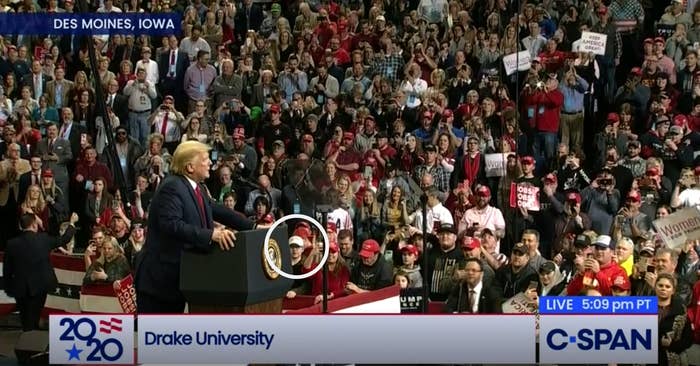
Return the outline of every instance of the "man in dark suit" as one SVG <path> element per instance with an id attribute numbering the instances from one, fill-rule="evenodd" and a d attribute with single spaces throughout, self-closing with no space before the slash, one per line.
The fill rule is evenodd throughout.
<path id="1" fill-rule="evenodd" d="M 119 119 L 122 126 L 128 126 L 129 119 L 128 118 L 128 98 L 123 95 L 118 93 L 119 85 L 116 79 L 112 79 L 109 83 L 106 98 L 106 107 L 110 108 Z"/>
<path id="2" fill-rule="evenodd" d="M 263 21 L 264 17 L 262 9 L 259 4 L 253 3 L 253 0 L 243 0 L 242 4 L 237 8 L 239 9 L 235 17 L 235 21 L 236 27 L 235 26 L 236 37 L 242 45 L 245 41 L 249 30 L 257 31 L 260 27 Z"/>
<path id="3" fill-rule="evenodd" d="M 261 108 L 266 104 L 268 104 L 268 100 L 275 92 L 279 90 L 279 86 L 273 82 L 273 75 L 272 71 L 268 70 L 263 70 L 261 73 L 261 82 L 253 86 L 253 90 L 251 98 L 251 106 L 260 106 Z"/>
<path id="4" fill-rule="evenodd" d="M 47 82 L 52 80 L 51 76 L 44 75 L 42 71 L 42 66 L 40 61 L 36 60 L 32 62 L 32 72 L 23 76 L 22 80 L 22 84 L 31 88 L 32 97 L 37 100 L 44 94 L 47 93 Z"/>
<path id="5" fill-rule="evenodd" d="M 30 159 L 31 170 L 23 174 L 19 177 L 19 194 L 20 200 L 24 200 L 28 189 L 32 184 L 41 185 L 42 165 L 42 159 L 38 156 L 32 156 Z"/>
<path id="6" fill-rule="evenodd" d="M 73 158 L 73 162 L 79 158 L 80 158 L 82 133 L 83 134 L 87 133 L 85 127 L 75 123 L 73 120 L 74 116 L 72 110 L 66 107 L 61 110 L 61 117 L 63 122 L 60 128 L 58 137 L 69 141 L 71 149 L 71 153 Z M 69 166 L 69 174 L 72 173 L 74 166 Z"/>
<path id="7" fill-rule="evenodd" d="M 219 204 L 213 202 L 206 194 L 202 184 L 209 176 L 212 162 L 209 158 L 210 147 L 197 141 L 186 141 L 178 146 L 174 153 L 170 169 L 171 174 L 161 182 L 152 200 L 148 217 L 148 232 L 142 256 L 137 264 L 135 282 L 138 299 L 138 313 L 183 313 L 185 306 L 185 299 L 179 288 L 180 264 L 182 250 L 199 251 L 209 251 L 217 244 L 222 250 L 228 250 L 234 245 L 235 237 L 234 232 L 227 228 L 215 228 L 213 222 L 217 221 L 235 230 L 251 230 L 262 227 Z"/>
<path id="8" fill-rule="evenodd" d="M 465 262 L 464 271 L 465 275 L 463 281 L 453 288 L 444 306 L 444 312 L 451 313 L 457 312 L 462 313 L 494 314 L 502 312 L 500 295 L 500 291 L 494 288 L 483 280 L 483 269 L 481 260 L 478 258 L 468 258 Z"/>
<path id="9" fill-rule="evenodd" d="M 69 182 L 68 165 L 73 158 L 72 148 L 69 141 L 59 137 L 59 128 L 55 123 L 50 123 L 47 127 L 47 136 L 39 141 L 36 146 L 36 154 L 41 158 L 44 168 L 51 169 L 54 175 L 55 182 L 62 189 L 65 200 L 68 196 Z"/>
<path id="10" fill-rule="evenodd" d="M 135 39 L 133 35 L 127 35 L 125 44 L 121 45 L 116 48 L 108 69 L 117 75 L 119 74 L 120 66 L 123 60 L 129 60 L 132 65 L 132 69 L 134 69 L 137 61 L 139 60 L 140 52 L 140 48 L 135 45 Z"/>
<path id="11" fill-rule="evenodd" d="M 39 320 L 48 292 L 53 290 L 57 284 L 55 273 L 50 262 L 50 252 L 57 247 L 67 244 L 72 238 L 75 233 L 74 225 L 78 220 L 77 214 L 73 213 L 70 219 L 70 224 L 63 235 L 59 238 L 50 236 L 46 233 L 39 233 L 37 218 L 34 214 L 23 214 L 20 218 L 20 223 L 23 233 L 19 236 L 9 240 L 4 258 L 3 274 L 5 282 L 5 289 L 7 294 L 15 298 L 20 315 L 23 330 L 27 331 L 39 329 Z"/>
<path id="12" fill-rule="evenodd" d="M 173 35 L 169 37 L 169 50 L 163 53 L 158 61 L 159 79 L 159 93 L 162 95 L 172 95 L 175 99 L 175 106 L 177 110 L 186 110 L 187 104 L 187 99 L 184 90 L 184 76 L 186 71 L 189 66 L 189 59 L 187 53 L 179 50 L 177 37 Z"/>

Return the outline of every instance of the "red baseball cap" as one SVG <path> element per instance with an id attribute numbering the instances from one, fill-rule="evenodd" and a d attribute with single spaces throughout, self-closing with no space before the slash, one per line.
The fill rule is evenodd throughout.
<path id="1" fill-rule="evenodd" d="M 280 113 L 281 109 L 279 105 L 278 104 L 274 104 L 269 107 L 270 112 L 279 113 Z"/>
<path id="2" fill-rule="evenodd" d="M 619 115 L 616 113 L 612 112 L 607 115 L 607 117 L 606 121 L 609 122 L 616 123 L 620 121 Z"/>
<path id="3" fill-rule="evenodd" d="M 659 175 L 659 171 L 658 168 L 653 167 L 646 170 L 646 175 L 653 177 L 657 176 Z"/>
<path id="4" fill-rule="evenodd" d="M 655 38 L 654 39 L 654 43 L 660 43 L 665 44 L 665 39 L 661 37 L 657 37 Z"/>
<path id="5" fill-rule="evenodd" d="M 641 200 L 641 196 L 639 192 L 637 191 L 630 191 L 627 197 L 628 202 L 629 201 L 640 202 Z"/>
<path id="6" fill-rule="evenodd" d="M 400 250 L 403 254 L 404 252 L 409 254 L 416 255 L 416 257 L 419 253 L 418 248 L 415 246 L 411 244 L 410 244 L 400 249 L 402 250 Z"/>
<path id="7" fill-rule="evenodd" d="M 642 75 L 642 71 L 641 68 L 637 67 L 635 67 L 630 70 L 630 73 L 636 76 L 640 76 Z"/>
<path id="8" fill-rule="evenodd" d="M 647 38 L 642 42 L 645 44 L 650 43 L 648 44 L 653 44 L 654 40 L 651 38 Z"/>
<path id="9" fill-rule="evenodd" d="M 372 239 L 368 239 L 363 242 L 361 249 L 359 253 L 359 256 L 363 258 L 369 258 L 380 251 L 380 246 L 377 241 L 376 241 Z"/>
<path id="10" fill-rule="evenodd" d="M 615 277 L 612 284 L 611 288 L 615 288 L 624 291 L 629 291 L 631 288 L 631 284 L 629 278 L 626 276 L 618 275 L 620 276 Z"/>
<path id="11" fill-rule="evenodd" d="M 551 173 L 549 173 L 544 177 L 544 181 L 547 182 L 552 183 L 556 183 L 558 180 L 556 175 Z"/>
<path id="12" fill-rule="evenodd" d="M 453 111 L 450 109 L 444 109 L 442 113 L 442 116 L 446 118 L 452 117 L 453 115 Z"/>
<path id="13" fill-rule="evenodd" d="M 294 236 L 298 236 L 304 239 L 308 239 L 307 240 L 311 237 L 311 231 L 309 228 L 305 227 L 301 226 L 303 227 L 297 227 L 293 233 Z"/>
<path id="14" fill-rule="evenodd" d="M 42 172 L 42 177 L 54 177 L 53 171 L 50 169 L 44 169 Z"/>
<path id="15" fill-rule="evenodd" d="M 535 161 L 533 157 L 531 156 L 523 156 L 521 159 L 521 163 L 524 164 L 534 164 Z"/>
<path id="16" fill-rule="evenodd" d="M 481 242 L 478 238 L 474 237 L 465 236 L 462 240 L 461 248 L 464 249 L 472 250 L 478 248 L 480 248 L 481 244 Z"/>
<path id="17" fill-rule="evenodd" d="M 336 233 L 337 231 L 337 226 L 335 222 L 329 221 L 327 224 L 327 231 L 330 233 Z"/>
<path id="18" fill-rule="evenodd" d="M 339 247 L 335 241 L 331 241 L 329 247 L 330 253 L 338 253 L 339 251 Z"/>
<path id="19" fill-rule="evenodd" d="M 676 126 L 683 126 L 687 124 L 688 123 L 688 119 L 685 115 L 679 114 L 673 117 L 673 124 Z"/>
<path id="20" fill-rule="evenodd" d="M 344 132 L 343 137 L 343 139 L 348 139 L 353 140 L 354 138 L 354 133 L 350 132 Z"/>
<path id="21" fill-rule="evenodd" d="M 243 126 L 240 125 L 234 129 L 233 136 L 231 136 L 235 139 L 244 139 L 245 137 L 245 130 Z"/>
<path id="22" fill-rule="evenodd" d="M 313 142 L 314 140 L 313 136 L 309 134 L 304 134 L 302 138 L 302 141 L 305 142 Z"/>
<path id="23" fill-rule="evenodd" d="M 481 185 L 483 186 L 478 187 L 476 191 L 476 193 L 478 196 L 485 197 L 490 197 L 491 195 L 491 193 L 489 187 L 487 186 Z"/>
<path id="24" fill-rule="evenodd" d="M 581 201 L 581 197 L 579 193 L 575 192 L 571 192 L 567 194 L 566 199 L 568 201 L 573 201 L 580 205 Z"/>

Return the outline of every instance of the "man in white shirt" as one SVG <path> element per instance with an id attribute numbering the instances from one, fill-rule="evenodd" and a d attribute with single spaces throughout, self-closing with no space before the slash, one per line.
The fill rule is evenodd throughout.
<path id="1" fill-rule="evenodd" d="M 151 51 L 150 47 L 143 47 L 141 52 L 142 58 L 136 64 L 136 69 L 142 68 L 146 70 L 146 78 L 152 85 L 157 85 L 159 80 L 159 74 L 158 63 L 151 58 Z"/>
<path id="2" fill-rule="evenodd" d="M 475 190 L 476 200 L 476 206 L 466 211 L 459 223 L 458 228 L 460 234 L 470 231 L 469 235 L 480 236 L 481 230 L 487 228 L 496 235 L 499 241 L 496 247 L 496 253 L 500 252 L 500 239 L 505 236 L 505 221 L 501 210 L 489 204 L 491 197 L 490 189 L 486 186 L 480 186 Z"/>
<path id="3" fill-rule="evenodd" d="M 453 218 L 451 213 L 448 209 L 444 207 L 439 199 L 440 193 L 436 188 L 430 188 L 427 193 L 427 232 L 434 232 L 441 224 L 454 224 Z M 420 208 L 415 216 L 414 227 L 416 227 L 418 231 L 422 232 L 423 222 L 421 209 Z"/>
<path id="4" fill-rule="evenodd" d="M 694 177 L 682 177 L 673 190 L 671 201 L 671 206 L 675 208 L 696 207 L 700 208 L 700 165 L 694 168 Z"/>
<path id="5" fill-rule="evenodd" d="M 152 113 L 148 120 L 153 127 L 154 131 L 162 134 L 165 140 L 162 146 L 167 149 L 170 154 L 174 153 L 175 149 L 180 142 L 181 138 L 181 131 L 180 127 L 184 118 L 183 114 L 176 110 L 174 104 L 174 98 L 169 95 L 165 97 L 162 105 Z"/>

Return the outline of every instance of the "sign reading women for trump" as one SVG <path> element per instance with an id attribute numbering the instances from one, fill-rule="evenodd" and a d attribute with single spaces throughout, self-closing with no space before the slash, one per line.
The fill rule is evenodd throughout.
<path id="1" fill-rule="evenodd" d="M 658 219 L 653 222 L 657 232 L 669 248 L 675 248 L 685 244 L 689 240 L 700 240 L 700 211 L 694 207 L 690 207 L 676 212 L 663 218 Z"/>
<path id="2" fill-rule="evenodd" d="M 513 208 L 521 207 L 531 211 L 540 211 L 540 205 L 539 196 L 540 188 L 528 183 L 511 183 L 510 200 L 510 206 Z"/>

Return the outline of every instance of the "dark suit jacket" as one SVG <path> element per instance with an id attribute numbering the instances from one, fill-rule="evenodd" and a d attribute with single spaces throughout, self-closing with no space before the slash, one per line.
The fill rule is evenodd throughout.
<path id="1" fill-rule="evenodd" d="M 251 99 L 251 106 L 259 106 L 262 108 L 266 100 L 264 93 L 263 85 L 259 83 L 254 85 L 252 94 Z M 275 90 L 279 90 L 279 86 L 275 83 L 273 81 L 270 85 L 270 96 Z"/>
<path id="2" fill-rule="evenodd" d="M 34 73 L 29 73 L 29 74 L 24 75 L 22 79 L 22 84 L 31 88 L 33 99 L 35 96 Z M 41 76 L 42 80 L 42 93 L 45 94 L 47 93 L 47 82 L 52 80 L 52 77 L 45 75 L 42 72 Z"/>
<path id="3" fill-rule="evenodd" d="M 124 53 L 127 45 L 121 45 L 116 48 L 111 61 L 108 69 L 116 75 L 120 74 L 119 73 L 119 67 L 121 63 L 124 59 Z M 141 54 L 141 50 L 135 43 L 132 47 L 130 57 L 128 58 L 135 67 L 136 63 L 140 58 Z"/>
<path id="4" fill-rule="evenodd" d="M 129 113 L 128 104 L 128 98 L 121 94 L 117 93 L 114 98 L 112 105 L 107 105 L 107 107 L 111 107 L 115 114 L 120 120 L 120 125 L 126 126 L 128 123 L 128 111 Z M 105 98 L 109 98 L 109 94 L 105 94 Z"/>
<path id="5" fill-rule="evenodd" d="M 53 237 L 46 233 L 40 233 L 25 231 L 19 236 L 8 241 L 7 247 L 4 258 L 3 274 L 5 283 L 5 289 L 8 295 L 17 298 L 46 294 L 55 288 L 57 281 L 54 270 L 50 262 L 50 252 L 57 247 L 67 244 L 76 232 L 74 226 L 69 226 L 62 237 Z"/>
<path id="6" fill-rule="evenodd" d="M 480 314 L 493 314 L 502 313 L 502 309 L 500 295 L 500 291 L 487 283 L 482 282 L 482 287 L 477 306 L 477 312 Z M 468 307 L 468 297 L 469 289 L 465 282 L 453 288 L 446 302 L 443 310 L 447 313 L 460 312 L 472 312 Z"/>
<path id="7" fill-rule="evenodd" d="M 456 161 L 454 165 L 454 170 L 451 175 L 450 180 L 450 189 L 456 188 L 458 184 L 463 182 L 466 178 L 466 172 L 464 168 L 465 156 L 460 156 Z M 476 184 L 487 184 L 488 182 L 485 173 L 485 159 L 484 154 L 480 154 L 479 167 L 477 174 L 476 180 L 469 182 L 471 189 L 475 189 Z"/>
<path id="8" fill-rule="evenodd" d="M 206 226 L 201 224 L 202 220 L 194 191 L 189 181 L 184 177 L 172 174 L 162 181 L 152 199 L 148 219 L 148 232 L 142 258 L 137 265 L 135 283 L 137 290 L 163 301 L 174 302 L 185 301 L 179 289 L 180 263 L 182 250 L 207 251 L 215 245 L 211 240 L 214 220 L 236 230 L 251 230 L 256 226 L 253 222 L 210 200 L 204 193 L 205 219 Z M 200 189 L 205 192 L 203 185 Z"/>
<path id="9" fill-rule="evenodd" d="M 19 177 L 19 184 L 18 182 L 19 189 L 19 193 L 18 197 L 23 201 L 26 195 L 27 191 L 29 187 L 32 183 L 32 177 L 31 179 L 32 172 L 30 171 L 23 174 Z M 41 171 L 39 174 L 39 181 L 41 178 Z"/>
<path id="10" fill-rule="evenodd" d="M 185 73 L 190 64 L 188 56 L 185 52 L 178 50 L 176 62 L 175 67 L 175 79 L 169 78 L 168 76 L 169 72 L 170 58 L 170 49 L 162 54 L 158 61 L 159 77 L 160 83 L 167 81 L 174 82 L 182 88 Z"/>
<path id="11" fill-rule="evenodd" d="M 80 148 L 81 133 L 87 133 L 86 129 L 75 121 L 73 121 L 72 127 L 69 135 L 67 139 L 69 141 L 71 149 L 73 159 L 76 160 L 80 158 L 81 146 Z"/>
<path id="12" fill-rule="evenodd" d="M 250 19 L 247 17 L 245 5 L 239 4 L 237 13 L 235 17 L 235 25 L 236 23 L 235 32 L 240 43 L 245 41 L 248 30 L 258 30 L 262 23 L 264 16 L 262 9 L 259 4 L 251 4 L 250 15 Z"/>

